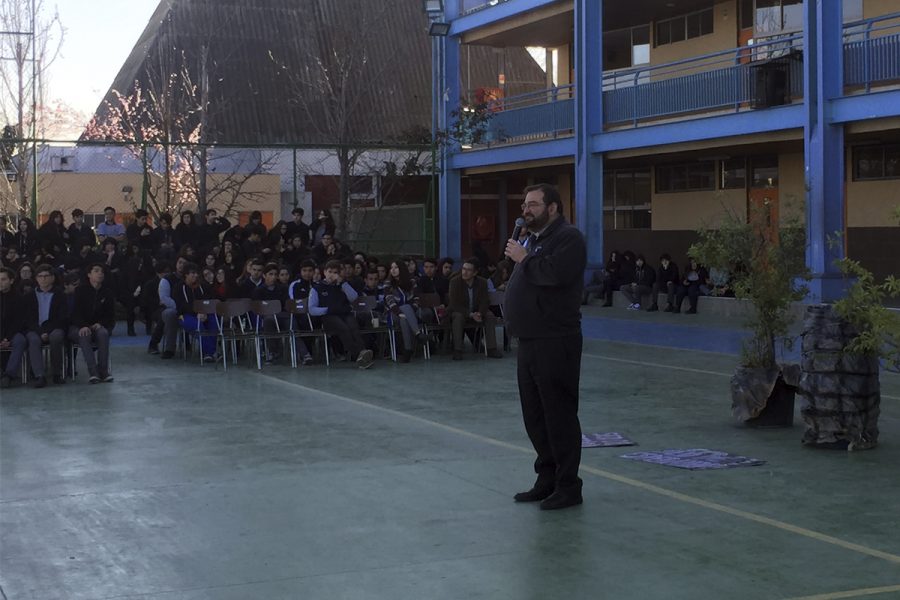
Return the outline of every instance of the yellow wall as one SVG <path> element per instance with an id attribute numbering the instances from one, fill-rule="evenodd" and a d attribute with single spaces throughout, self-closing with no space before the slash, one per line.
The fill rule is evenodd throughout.
<path id="1" fill-rule="evenodd" d="M 714 52 L 737 47 L 738 17 L 736 6 L 736 0 L 728 0 L 723 2 L 717 2 L 714 7 L 714 20 L 713 33 L 700 37 L 655 47 L 651 44 L 650 60 L 652 65 L 656 65 L 685 59 Z M 651 35 L 655 36 L 655 23 Z"/>
<path id="2" fill-rule="evenodd" d="M 104 206 L 112 206 L 120 213 L 130 213 L 141 204 L 141 176 L 136 174 L 70 173 L 57 173 L 42 174 L 39 179 L 39 209 L 41 214 L 46 214 L 53 210 L 61 210 L 68 217 L 71 210 L 77 207 L 88 213 L 102 213 Z M 280 219 L 280 179 L 278 175 L 260 174 L 252 177 L 242 188 L 245 199 L 236 210 L 250 210 L 271 211 Z M 226 175 L 211 175 L 209 187 L 213 189 Z M 210 207 L 221 209 L 223 201 L 210 199 Z M 124 186 L 130 186 L 133 191 L 128 195 L 122 192 Z M 196 206 L 185 206 L 190 210 Z"/>
<path id="3" fill-rule="evenodd" d="M 872 18 L 893 13 L 900 12 L 900 2 L 897 0 L 863 0 L 863 14 L 864 18 Z"/>
<path id="4" fill-rule="evenodd" d="M 795 153 L 780 153 L 779 158 L 779 210 L 782 221 L 793 216 L 805 223 L 805 211 L 804 207 L 805 197 L 805 168 L 803 152 Z"/>
<path id="5" fill-rule="evenodd" d="M 659 194 L 653 192 L 651 201 L 652 211 L 652 230 L 696 230 L 707 226 L 715 227 L 727 209 L 742 218 L 746 218 L 746 193 L 742 190 L 722 190 L 720 191 L 667 193 Z"/>
<path id="6" fill-rule="evenodd" d="M 847 151 L 846 179 L 847 201 L 847 227 L 897 227 L 898 223 L 894 215 L 897 208 L 900 204 L 900 179 L 859 181 L 852 181 L 852 151 Z"/>

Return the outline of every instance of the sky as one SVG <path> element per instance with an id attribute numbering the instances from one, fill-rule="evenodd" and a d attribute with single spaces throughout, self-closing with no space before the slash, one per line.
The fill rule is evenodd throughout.
<path id="1" fill-rule="evenodd" d="M 57 99 L 88 116 L 92 114 L 106 94 L 120 67 L 130 53 L 160 0 L 45 0 L 45 10 L 57 9 L 63 26 L 66 30 L 60 55 L 51 67 L 49 75 L 49 99 Z"/>

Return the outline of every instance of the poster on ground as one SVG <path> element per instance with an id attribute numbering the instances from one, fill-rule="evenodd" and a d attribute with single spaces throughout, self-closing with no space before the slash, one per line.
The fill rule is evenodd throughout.
<path id="1" fill-rule="evenodd" d="M 621 458 L 691 470 L 720 469 L 754 466 L 764 465 L 766 461 L 732 454 L 722 451 L 701 448 L 699 449 L 671 449 L 660 451 L 650 451 L 630 453 L 621 456 Z"/>

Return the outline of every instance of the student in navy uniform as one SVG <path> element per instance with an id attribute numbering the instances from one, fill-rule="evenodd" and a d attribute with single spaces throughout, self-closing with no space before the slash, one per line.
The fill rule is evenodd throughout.
<path id="1" fill-rule="evenodd" d="M 349 284 L 341 279 L 342 266 L 339 260 L 330 260 L 325 266 L 322 280 L 314 285 L 309 295 L 309 311 L 311 315 L 321 317 L 324 329 L 330 335 L 338 336 L 344 348 L 351 357 L 356 357 L 357 366 L 362 369 L 371 368 L 373 361 L 373 352 L 365 348 L 351 303 L 358 298 L 358 294 Z"/>
<path id="2" fill-rule="evenodd" d="M 184 280 L 178 292 L 173 294 L 182 328 L 187 332 L 196 332 L 202 330 L 207 333 L 213 332 L 216 328 L 215 319 L 204 314 L 197 314 L 194 309 L 194 301 L 199 300 L 211 299 L 209 293 L 201 283 L 199 266 L 194 263 L 188 263 L 184 268 Z M 216 337 L 209 335 L 203 335 L 200 342 L 204 362 L 214 362 L 216 350 Z"/>
<path id="3" fill-rule="evenodd" d="M 23 312 L 30 364 L 35 378 L 34 387 L 45 387 L 47 381 L 46 376 L 48 369 L 52 374 L 54 383 L 61 384 L 66 383 L 63 374 L 63 354 L 68 322 L 67 300 L 61 288 L 56 286 L 56 273 L 50 265 L 42 264 L 37 267 L 35 274 L 37 285 L 33 291 L 22 297 Z M 50 352 L 50 369 L 45 368 L 42 350 L 43 343 L 49 344 Z"/>
<path id="4" fill-rule="evenodd" d="M 653 312 L 658 311 L 658 306 L 657 301 L 659 293 L 665 289 L 667 296 L 667 305 L 663 312 L 673 312 L 676 292 L 680 282 L 678 266 L 671 261 L 671 257 L 667 254 L 660 255 L 660 265 L 658 269 L 655 283 L 653 284 L 652 297 L 652 305 L 648 308 L 648 312 Z"/>
<path id="5" fill-rule="evenodd" d="M 69 332 L 69 338 L 72 343 L 79 345 L 89 374 L 89 383 L 112 382 L 113 378 L 109 371 L 109 350 L 111 333 L 115 323 L 115 293 L 108 287 L 103 286 L 105 275 L 104 266 L 98 262 L 89 267 L 87 274 L 87 282 L 77 286 L 74 293 L 74 305 Z M 97 349 L 96 358 L 92 349 L 94 345 Z"/>
<path id="6" fill-rule="evenodd" d="M 209 252 L 213 248 L 219 245 L 220 235 L 230 229 L 231 225 L 229 221 L 223 217 L 219 217 L 216 209 L 210 208 L 205 213 L 205 222 L 198 225 L 195 231 L 195 237 L 198 249 L 203 253 Z"/>
<path id="7" fill-rule="evenodd" d="M 15 277 L 15 271 L 3 266 L 0 270 L 0 349 L 10 351 L 10 355 L 0 378 L 0 387 L 8 388 L 18 379 L 23 357 L 27 347 L 27 340 L 23 332 L 24 326 L 21 308 L 21 298 L 13 288 Z"/>
<path id="8" fill-rule="evenodd" d="M 507 286 L 505 300 L 505 315 L 509 334 L 519 338 L 518 357 L 518 385 L 526 430 L 537 454 L 534 467 L 538 479 L 530 490 L 516 494 L 514 498 L 517 502 L 539 502 L 542 510 L 562 509 L 582 503 L 582 482 L 578 475 L 581 453 L 581 428 L 577 413 L 582 345 L 581 318 L 580 309 L 587 255 L 585 241 L 580 231 L 564 220 L 559 192 L 552 185 L 540 184 L 526 188 L 522 212 L 530 234 L 526 249 L 516 240 L 508 240 L 505 252 L 516 264 Z"/>
<path id="9" fill-rule="evenodd" d="M 302 261 L 300 268 L 300 277 L 288 285 L 288 296 L 290 300 L 307 299 L 314 283 L 313 279 L 316 268 L 315 262 L 310 259 Z"/>
<path id="10" fill-rule="evenodd" d="M 265 264 L 261 259 L 254 259 L 249 262 L 247 270 L 247 276 L 239 281 L 238 289 L 236 291 L 238 297 L 252 299 L 254 290 L 263 284 L 263 271 Z"/>

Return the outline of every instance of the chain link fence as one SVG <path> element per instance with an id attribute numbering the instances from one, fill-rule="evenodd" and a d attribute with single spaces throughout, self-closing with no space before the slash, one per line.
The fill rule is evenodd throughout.
<path id="1" fill-rule="evenodd" d="M 333 219 L 338 237 L 353 249 L 376 255 L 432 255 L 436 248 L 435 230 L 436 196 L 434 157 L 431 146 L 299 146 L 253 147 L 143 143 L 72 142 L 44 140 L 37 143 L 35 156 L 10 156 L 4 161 L 5 177 L 0 184 L 0 209 L 14 230 L 20 217 L 34 215 L 38 227 L 52 211 L 60 210 L 68 224 L 73 209 L 82 209 L 87 225 L 95 226 L 104 220 L 104 207 L 116 208 L 118 220 L 127 226 L 138 209 L 148 210 L 151 221 L 168 212 L 178 224 L 181 213 L 212 208 L 233 223 L 247 224 L 253 212 L 258 211 L 268 229 L 292 218 L 292 209 L 303 208 L 308 225 L 325 215 Z"/>

